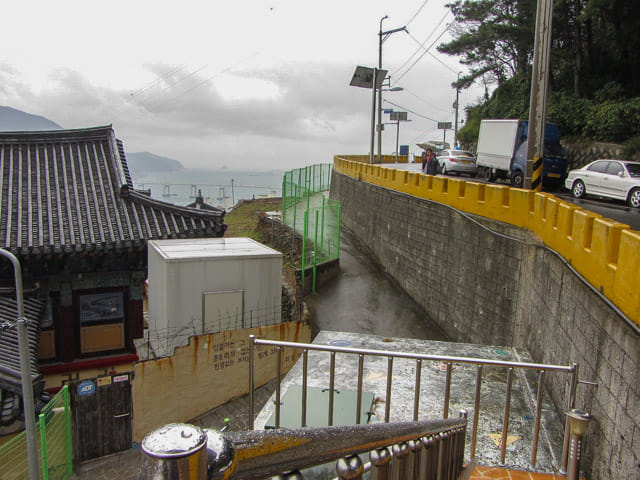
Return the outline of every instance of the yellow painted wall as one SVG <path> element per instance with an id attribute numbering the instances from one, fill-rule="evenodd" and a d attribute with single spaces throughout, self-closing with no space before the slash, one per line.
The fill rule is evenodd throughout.
<path id="1" fill-rule="evenodd" d="M 188 346 L 176 348 L 174 356 L 134 364 L 133 397 L 134 440 L 139 441 L 153 429 L 172 422 L 186 422 L 211 409 L 248 392 L 249 352 L 248 336 L 253 334 L 258 338 L 309 343 L 311 339 L 310 327 L 300 322 L 289 322 L 274 325 L 192 337 Z M 255 378 L 256 386 L 262 385 L 276 376 L 276 347 L 256 346 L 256 367 Z M 283 357 L 283 373 L 293 366 L 297 357 L 294 352 L 287 350 Z"/>
<path id="2" fill-rule="evenodd" d="M 362 163 L 361 156 L 335 156 L 334 161 L 334 171 L 379 186 L 448 205 L 463 211 L 525 228 L 537 234 L 545 244 L 561 255 L 593 286 L 600 291 L 634 322 L 640 326 L 640 285 L 638 281 L 640 269 L 640 232 L 632 230 L 626 225 L 603 217 L 561 200 L 550 194 L 492 184 L 483 184 L 465 180 L 396 170 L 385 166 Z"/>
<path id="3" fill-rule="evenodd" d="M 124 364 L 113 365 L 104 367 L 72 371 L 73 372 L 49 374 L 45 375 L 44 374 L 45 388 L 53 388 L 62 386 L 70 381 L 74 381 L 87 379 L 130 372 L 133 370 L 133 363 L 122 363 Z"/>

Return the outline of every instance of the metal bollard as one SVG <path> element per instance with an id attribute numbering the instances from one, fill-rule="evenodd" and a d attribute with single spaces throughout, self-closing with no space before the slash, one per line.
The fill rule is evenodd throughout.
<path id="1" fill-rule="evenodd" d="M 358 455 L 353 455 L 351 456 L 339 459 L 336 464 L 336 471 L 340 479 L 345 480 L 361 480 L 364 471 L 364 467 L 362 462 Z"/>
<path id="2" fill-rule="evenodd" d="M 372 450 L 369 454 L 372 467 L 371 478 L 375 480 L 389 480 L 391 472 L 391 463 L 392 457 L 389 449 L 386 447 L 381 449 Z"/>
<path id="3" fill-rule="evenodd" d="M 201 428 L 191 425 L 179 423 L 164 425 L 150 433 L 143 439 L 141 446 L 142 450 L 146 455 L 143 459 L 142 472 L 141 478 L 148 480 L 204 480 L 207 475 L 207 455 L 206 450 L 207 436 Z"/>
<path id="4" fill-rule="evenodd" d="M 401 480 L 411 478 L 409 474 L 412 459 L 410 455 L 411 452 L 407 443 L 403 441 L 403 443 L 392 445 L 393 458 L 392 467 L 392 478 L 395 480 Z"/>
<path id="5" fill-rule="evenodd" d="M 572 409 L 568 414 L 570 433 L 570 441 L 568 457 L 567 476 L 567 480 L 577 480 L 579 475 L 582 444 L 582 439 L 592 418 L 590 414 L 584 411 L 577 409 Z"/>

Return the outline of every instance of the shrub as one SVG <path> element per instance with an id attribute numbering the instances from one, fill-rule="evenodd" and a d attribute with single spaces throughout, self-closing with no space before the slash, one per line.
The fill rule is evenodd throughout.
<path id="1" fill-rule="evenodd" d="M 623 158 L 634 159 L 636 160 L 640 158 L 640 135 L 635 135 L 637 136 L 632 137 L 625 143 L 623 151 Z"/>

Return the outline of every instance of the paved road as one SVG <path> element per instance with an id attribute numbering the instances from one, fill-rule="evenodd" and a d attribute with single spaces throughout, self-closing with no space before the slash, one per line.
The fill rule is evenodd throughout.
<path id="1" fill-rule="evenodd" d="M 583 199 L 575 199 L 568 190 L 562 189 L 558 191 L 548 192 L 567 202 L 572 203 L 604 217 L 629 225 L 631 229 L 640 231 L 640 209 L 633 209 L 628 206 L 622 201 L 591 197 Z M 395 168 L 416 172 L 420 171 L 421 164 L 398 164 Z M 465 176 L 461 177 L 450 176 L 450 178 L 460 178 L 469 180 L 480 183 L 489 183 L 481 178 L 470 178 Z M 508 185 L 508 183 L 503 184 Z"/>

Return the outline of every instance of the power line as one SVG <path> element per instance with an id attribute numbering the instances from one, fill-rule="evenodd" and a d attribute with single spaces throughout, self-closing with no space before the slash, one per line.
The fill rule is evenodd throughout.
<path id="1" fill-rule="evenodd" d="M 455 74 L 458 74 L 459 72 L 446 64 L 440 59 L 432 53 L 428 51 L 429 55 L 430 55 L 443 66 Z"/>
<path id="2" fill-rule="evenodd" d="M 185 90 L 172 97 L 158 103 L 150 107 L 149 110 L 157 109 L 157 108 L 182 96 L 198 88 L 204 84 L 209 83 L 213 79 L 222 74 L 230 71 L 237 66 L 252 58 L 256 56 L 261 52 L 257 51 L 250 55 L 227 67 L 204 79 L 196 84 L 192 87 Z M 190 76 L 200 71 L 203 67 L 192 74 L 188 76 Z"/>
<path id="3" fill-rule="evenodd" d="M 405 91 L 419 100 L 423 102 L 433 108 L 439 111 L 449 113 L 449 112 L 434 104 L 421 97 L 404 87 L 403 86 L 404 90 Z"/>
<path id="4" fill-rule="evenodd" d="M 407 108 L 397 104 L 385 99 L 384 102 L 390 104 L 394 106 L 402 109 L 413 114 L 428 120 L 438 123 L 438 120 L 433 119 L 425 115 L 418 113 Z"/>
<path id="5" fill-rule="evenodd" d="M 419 48 L 425 49 L 424 51 L 413 63 L 405 72 L 395 79 L 394 85 L 408 73 L 440 39 L 444 34 L 448 31 L 452 24 L 448 24 L 446 27 L 430 45 L 426 48 L 424 48 L 424 44 L 430 39 L 433 34 L 433 31 L 436 31 L 444 21 L 449 12 L 447 12 L 441 19 L 436 27 L 423 43 L 421 43 L 414 37 L 409 33 L 408 33 L 411 38 L 419 44 Z M 416 54 L 414 53 L 410 59 Z M 409 62 L 405 62 L 405 64 Z"/>
<path id="6" fill-rule="evenodd" d="M 411 18 L 407 23 L 406 21 L 406 26 L 407 26 L 416 18 L 426 5 L 429 1 L 430 0 L 425 0 L 423 3 L 416 12 Z"/>
<path id="7" fill-rule="evenodd" d="M 417 42 L 419 46 L 412 54 L 397 70 L 398 71 L 402 70 L 418 53 L 422 49 L 424 49 L 424 44 L 426 44 L 434 34 L 436 30 L 441 24 L 449 13 L 447 12 L 440 21 L 436 27 L 436 28 L 431 30 L 426 39 L 422 42 L 417 41 L 409 32 L 407 32 L 412 39 Z"/>

